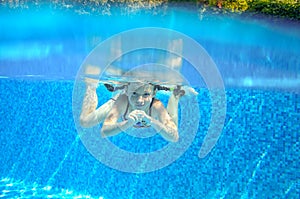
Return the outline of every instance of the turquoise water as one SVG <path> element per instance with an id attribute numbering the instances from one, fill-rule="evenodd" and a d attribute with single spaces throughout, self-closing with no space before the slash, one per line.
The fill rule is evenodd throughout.
<path id="1" fill-rule="evenodd" d="M 300 96 L 292 93 L 242 89 L 230 89 L 226 90 L 227 98 L 227 116 L 221 137 L 212 151 L 203 159 L 198 158 L 198 153 L 209 124 L 210 108 L 209 94 L 207 90 L 199 89 L 200 95 L 198 99 L 201 117 L 197 134 L 191 146 L 181 157 L 167 167 L 148 173 L 133 174 L 112 169 L 103 164 L 90 154 L 79 138 L 77 132 L 72 114 L 72 97 L 73 81 L 18 80 L 1 79 L 1 115 L 6 116 L 1 118 L 1 183 L 2 197 L 44 198 L 52 196 L 56 198 L 61 196 L 68 197 L 83 196 L 97 198 L 206 198 L 297 198 L 299 194 L 299 111 Z M 159 149 L 167 144 L 159 135 L 146 139 L 138 139 L 124 134 L 120 134 L 112 139 L 113 143 L 126 150 L 141 152 L 147 152 Z M 110 96 L 101 96 L 100 102 L 104 101 Z M 103 152 L 111 149 L 102 147 Z"/>
<path id="2" fill-rule="evenodd" d="M 298 198 L 300 193 L 299 153 L 300 87 L 300 63 L 298 59 L 300 54 L 300 27 L 298 22 L 233 16 L 218 16 L 203 14 L 186 8 L 167 9 L 166 13 L 157 15 L 137 13 L 128 15 L 99 16 L 79 15 L 69 11 L 48 9 L 36 11 L 25 10 L 21 11 L 2 8 L 0 22 L 1 27 L 0 38 L 0 124 L 0 166 L 0 197 L 5 198 L 131 198 Z M 195 137 L 186 151 L 172 163 L 163 168 L 148 173 L 128 173 L 113 169 L 100 162 L 85 146 L 78 133 L 83 131 L 77 126 L 79 117 L 74 116 L 73 92 L 76 75 L 85 58 L 97 44 L 113 35 L 129 29 L 149 26 L 167 28 L 181 32 L 194 39 L 205 49 L 217 66 L 225 85 L 227 110 L 224 126 L 217 144 L 205 158 L 198 158 L 199 151 L 209 127 L 211 115 L 211 96 L 200 75 L 194 75 L 189 71 L 183 71 L 183 75 L 199 93 L 197 100 L 199 107 L 199 122 Z M 117 146 L 125 150 L 141 153 L 146 153 L 160 149 L 169 144 L 158 135 L 145 139 L 135 138 L 124 133 L 109 139 Z M 100 104 L 104 102 L 111 96 L 102 85 L 97 89 Z M 181 137 L 185 137 L 190 131 L 184 127 L 195 121 L 191 119 L 185 123 L 181 123 Z M 182 102 L 180 109 L 183 113 L 193 107 Z M 95 126 L 93 140 L 102 139 L 96 135 L 101 126 Z M 78 85 L 77 90 L 81 96 L 84 91 L 84 85 Z M 161 94 L 161 100 L 166 103 L 167 95 Z M 111 149 L 103 146 L 102 151 L 110 151 L 115 155 Z M 141 172 L 144 167 L 138 166 Z"/>
<path id="3" fill-rule="evenodd" d="M 22 77 L 33 76 L 37 78 L 74 79 L 80 66 L 87 55 L 101 42 L 115 34 L 134 28 L 153 27 L 169 28 L 187 35 L 198 42 L 208 53 L 217 65 L 226 86 L 257 87 L 286 87 L 296 90 L 299 85 L 299 38 L 300 32 L 298 22 L 293 22 L 282 20 L 272 20 L 257 18 L 231 16 L 218 16 L 207 14 L 200 15 L 198 11 L 186 9 L 170 9 L 164 14 L 153 15 L 140 13 L 129 15 L 99 16 L 81 15 L 68 11 L 55 11 L 48 9 L 36 11 L 24 10 L 20 13 L 18 10 L 1 12 L 1 27 L 5 27 L 1 30 L 1 66 L 0 71 L 2 76 L 13 77 Z M 189 80 L 196 85 L 201 83 L 198 78 Z"/>

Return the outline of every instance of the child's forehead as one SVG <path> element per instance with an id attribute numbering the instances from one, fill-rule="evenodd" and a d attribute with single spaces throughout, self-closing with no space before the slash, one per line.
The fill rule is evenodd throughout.
<path id="1" fill-rule="evenodd" d="M 128 86 L 128 90 L 131 91 L 148 91 L 148 92 L 153 90 L 153 86 L 149 84 L 131 84 Z"/>

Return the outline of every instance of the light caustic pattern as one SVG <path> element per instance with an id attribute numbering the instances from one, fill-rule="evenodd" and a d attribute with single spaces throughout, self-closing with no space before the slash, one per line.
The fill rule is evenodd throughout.
<path id="1" fill-rule="evenodd" d="M 148 153 L 135 153 L 124 150 L 115 145 L 107 139 L 100 136 L 99 129 L 91 128 L 82 128 L 78 121 L 79 114 L 82 102 L 82 86 L 86 78 L 94 79 L 101 82 L 108 80 L 117 82 L 128 81 L 139 81 L 157 84 L 172 85 L 183 85 L 189 87 L 188 77 L 184 77 L 180 72 L 185 67 L 193 67 L 201 76 L 210 92 L 211 110 L 210 126 L 199 151 L 199 157 L 204 158 L 211 150 L 215 145 L 223 129 L 226 112 L 226 99 L 223 81 L 219 72 L 214 62 L 200 44 L 186 35 L 169 29 L 157 28 L 146 28 L 134 29 L 117 34 L 99 44 L 87 57 L 84 61 L 77 75 L 73 92 L 73 113 L 79 136 L 81 140 L 87 149 L 93 156 L 104 164 L 110 167 L 124 172 L 137 173 L 149 172 L 163 168 L 178 159 L 189 147 L 193 141 L 197 132 L 199 121 L 199 106 L 195 97 L 188 97 L 180 101 L 180 105 L 185 108 L 181 113 L 179 128 L 180 140 L 175 143 L 170 143 L 158 150 Z M 189 66 L 182 66 L 183 59 L 189 63 Z"/>
<path id="2" fill-rule="evenodd" d="M 72 190 L 53 188 L 54 187 L 48 185 L 44 186 L 34 183 L 27 184 L 23 181 L 15 181 L 11 179 L 7 178 L 2 178 L 4 179 L 0 179 L 0 185 L 2 189 L 0 193 L 0 198 L 21 198 L 25 199 L 38 198 L 79 198 L 84 199 L 84 198 L 88 199 L 93 198 L 93 197 L 89 195 L 76 193 L 76 192 Z M 104 199 L 104 197 L 100 196 L 99 199 Z"/>

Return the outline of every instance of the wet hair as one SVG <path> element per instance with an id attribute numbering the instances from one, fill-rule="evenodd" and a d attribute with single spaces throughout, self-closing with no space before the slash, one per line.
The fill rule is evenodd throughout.
<path id="1" fill-rule="evenodd" d="M 104 84 L 104 85 L 108 91 L 112 92 L 126 88 L 125 87 L 125 85 L 117 87 L 115 87 L 110 84 Z"/>
<path id="2" fill-rule="evenodd" d="M 170 91 L 171 89 L 167 87 L 158 85 L 154 85 L 154 90 L 158 90 L 159 92 L 159 90 Z"/>
<path id="3" fill-rule="evenodd" d="M 104 85 L 108 91 L 112 92 L 123 89 L 126 87 L 125 85 L 117 87 L 115 87 L 110 84 L 104 84 Z M 158 90 L 156 91 L 162 90 L 167 91 L 171 91 L 171 88 L 159 85 L 155 85 L 150 83 L 150 86 L 151 84 L 154 88 L 154 91 Z"/>

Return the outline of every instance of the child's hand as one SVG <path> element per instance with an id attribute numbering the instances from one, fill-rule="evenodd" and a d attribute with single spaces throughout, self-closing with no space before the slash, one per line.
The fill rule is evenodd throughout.
<path id="1" fill-rule="evenodd" d="M 150 123 L 151 121 L 151 117 L 144 112 L 145 111 L 139 110 L 135 110 L 133 111 L 128 115 L 128 119 L 130 123 L 135 124 L 139 122 L 143 121 L 147 123 Z"/>
<path id="2" fill-rule="evenodd" d="M 139 116 L 140 121 L 139 119 L 140 122 L 143 121 L 147 123 L 151 123 L 151 116 L 150 116 L 143 111 L 141 110 L 140 109 L 138 114 Z"/>
<path id="3" fill-rule="evenodd" d="M 130 112 L 128 116 L 128 121 L 130 124 L 134 124 L 138 122 L 140 120 L 140 116 L 138 115 L 140 115 L 139 110 L 135 110 L 131 112 Z"/>

